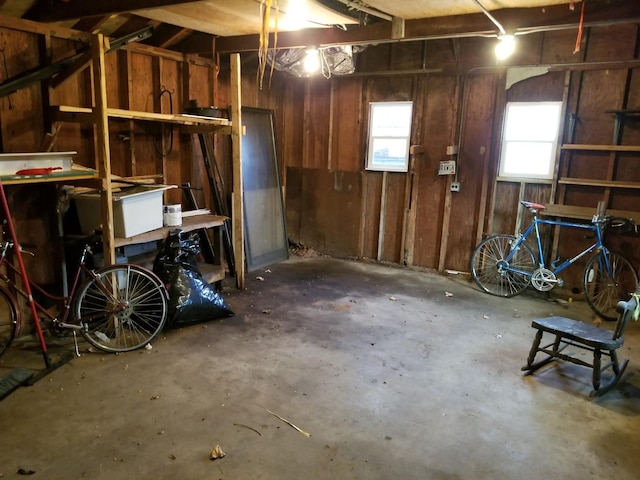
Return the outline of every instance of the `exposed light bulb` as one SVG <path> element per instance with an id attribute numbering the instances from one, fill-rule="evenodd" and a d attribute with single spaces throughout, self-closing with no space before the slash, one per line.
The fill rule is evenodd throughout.
<path id="1" fill-rule="evenodd" d="M 289 17 L 295 18 L 299 20 L 306 20 L 307 14 L 307 9 L 306 0 L 289 0 L 286 12 Z"/>
<path id="2" fill-rule="evenodd" d="M 502 35 L 498 37 L 499 42 L 495 48 L 495 53 L 498 60 L 503 60 L 509 57 L 514 53 L 515 49 L 515 35 Z"/>
<path id="3" fill-rule="evenodd" d="M 305 0 L 289 0 L 282 12 L 285 13 L 279 19 L 280 27 L 287 30 L 298 30 L 307 26 L 307 20 L 309 17 L 308 7 Z"/>
<path id="4" fill-rule="evenodd" d="M 320 67 L 320 51 L 315 48 L 311 48 L 306 51 L 306 54 L 303 62 L 304 66 L 304 70 L 308 73 L 315 73 L 319 71 Z"/>

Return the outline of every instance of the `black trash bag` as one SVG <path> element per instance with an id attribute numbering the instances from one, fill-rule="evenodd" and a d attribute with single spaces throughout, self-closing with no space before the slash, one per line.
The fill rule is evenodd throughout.
<path id="1" fill-rule="evenodd" d="M 203 278 L 197 267 L 196 257 L 200 252 L 199 242 L 197 233 L 189 235 L 179 229 L 171 231 L 163 243 L 154 261 L 153 271 L 166 286 L 169 293 L 169 311 L 165 328 L 178 327 L 235 315 L 220 294 L 207 283 Z"/>

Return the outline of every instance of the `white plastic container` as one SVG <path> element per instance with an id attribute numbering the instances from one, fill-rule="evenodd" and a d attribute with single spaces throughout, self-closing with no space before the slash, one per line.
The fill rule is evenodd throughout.
<path id="1" fill-rule="evenodd" d="M 115 237 L 127 238 L 163 227 L 163 192 L 174 186 L 158 185 L 149 186 L 138 186 L 113 194 L 113 225 Z M 101 226 L 100 193 L 80 194 L 73 197 L 76 205 L 82 233 L 91 234 Z"/>
<path id="2" fill-rule="evenodd" d="M 78 152 L 72 151 L 65 152 L 38 152 L 16 153 L 8 153 L 0 154 L 0 176 L 11 176 L 15 175 L 17 171 L 25 169 L 42 168 L 54 168 L 69 172 L 72 168 L 72 158 Z"/>

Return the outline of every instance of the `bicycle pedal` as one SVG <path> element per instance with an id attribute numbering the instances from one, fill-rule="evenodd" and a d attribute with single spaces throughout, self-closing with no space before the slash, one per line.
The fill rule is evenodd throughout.
<path id="1" fill-rule="evenodd" d="M 563 287 L 564 283 L 563 279 L 559 278 L 556 279 L 557 285 L 559 287 Z"/>

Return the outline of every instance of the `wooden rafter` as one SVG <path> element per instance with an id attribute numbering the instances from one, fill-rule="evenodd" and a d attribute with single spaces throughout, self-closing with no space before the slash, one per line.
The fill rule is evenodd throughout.
<path id="1" fill-rule="evenodd" d="M 98 31 L 103 24 L 109 20 L 110 16 L 93 16 L 91 17 L 85 17 L 79 20 L 73 25 L 72 29 L 88 32 L 94 32 Z"/>
<path id="2" fill-rule="evenodd" d="M 175 44 L 183 40 L 191 34 L 191 30 L 177 26 L 166 24 L 160 24 L 155 30 L 153 36 L 145 42 L 151 45 L 162 48 L 169 48 Z"/>
<path id="3" fill-rule="evenodd" d="M 25 16 L 25 18 L 43 22 L 55 22 L 95 16 L 102 16 L 139 10 L 155 8 L 185 3 L 193 3 L 193 0 L 121 0 L 99 1 L 73 0 L 62 1 L 60 0 L 38 0 Z"/>

